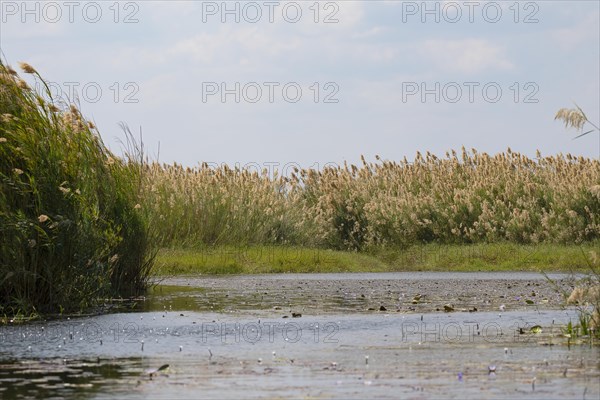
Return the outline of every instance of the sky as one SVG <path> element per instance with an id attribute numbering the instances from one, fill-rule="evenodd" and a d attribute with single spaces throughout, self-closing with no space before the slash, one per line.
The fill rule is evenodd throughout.
<path id="1" fill-rule="evenodd" d="M 597 126 L 600 121 L 600 1 L 313 1 L 27 1 L 0 1 L 0 6 L 0 44 L 3 60 L 15 68 L 21 60 L 33 65 L 49 83 L 56 100 L 77 101 L 86 117 L 95 122 L 106 144 L 118 154 L 124 137 L 119 123 L 126 123 L 136 135 L 141 130 L 146 151 L 152 159 L 191 166 L 200 162 L 285 169 L 291 165 L 320 168 L 327 164 L 358 163 L 362 154 L 372 162 L 376 155 L 389 160 L 413 159 L 418 150 L 443 156 L 446 151 L 463 147 L 493 154 L 510 148 L 534 158 L 538 148 L 544 156 L 562 152 L 600 158 L 600 135 L 594 133 L 573 141 L 577 133 L 553 118 L 559 108 L 580 106 Z M 32 86 L 41 86 L 26 76 Z"/>

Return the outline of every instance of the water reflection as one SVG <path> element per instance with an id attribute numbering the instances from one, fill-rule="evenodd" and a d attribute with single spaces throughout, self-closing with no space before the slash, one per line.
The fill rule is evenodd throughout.
<path id="1" fill-rule="evenodd" d="M 52 359 L 41 359 L 3 360 L 0 364 L 0 397 L 8 399 L 13 398 L 43 398 L 72 397 L 76 394 L 78 398 L 90 398 L 110 388 L 112 392 L 116 386 L 128 380 L 135 382 L 140 376 L 142 364 L 141 358 L 136 358 L 112 360 L 103 360 L 99 358 L 92 360 L 72 360 L 56 358 Z"/>

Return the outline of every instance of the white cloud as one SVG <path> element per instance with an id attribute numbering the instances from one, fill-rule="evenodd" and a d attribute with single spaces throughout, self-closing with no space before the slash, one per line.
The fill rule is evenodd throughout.
<path id="1" fill-rule="evenodd" d="M 376 26 L 369 29 L 358 32 L 352 35 L 352 37 L 358 39 L 375 37 L 376 36 L 382 36 L 383 34 L 390 33 L 391 29 L 381 26 Z"/>
<path id="2" fill-rule="evenodd" d="M 552 32 L 552 36 L 557 44 L 562 48 L 572 48 L 588 40 L 598 41 L 598 31 L 600 23 L 600 19 L 598 14 L 589 14 L 586 19 L 580 20 L 577 24 L 567 28 L 558 29 Z"/>
<path id="3" fill-rule="evenodd" d="M 170 48 L 169 53 L 176 55 L 186 55 L 198 61 L 205 63 L 210 63 L 214 59 L 217 49 L 223 45 L 225 41 L 223 37 L 218 38 L 214 35 L 203 33 L 190 38 L 183 39 L 177 42 Z"/>
<path id="4" fill-rule="evenodd" d="M 187 55 L 197 61 L 208 64 L 214 62 L 218 59 L 237 57 L 243 63 L 248 63 L 249 56 L 258 54 L 275 57 L 280 56 L 284 53 L 297 50 L 301 44 L 300 38 L 286 37 L 270 34 L 270 32 L 257 26 L 239 27 L 232 29 L 227 26 L 223 26 L 215 34 L 203 33 L 178 41 L 169 49 L 169 53 L 176 56 Z"/>
<path id="5" fill-rule="evenodd" d="M 2 41 L 11 40 L 27 40 L 54 38 L 60 37 L 65 35 L 69 27 L 68 22 L 51 23 L 43 21 L 36 23 L 32 20 L 28 22 L 23 23 L 13 15 L 11 19 L 2 15 L 2 18 L 6 18 L 6 22 L 4 22 L 0 19 Z"/>
<path id="6" fill-rule="evenodd" d="M 342 51 L 353 57 L 354 62 L 366 65 L 370 65 L 398 60 L 401 54 L 401 49 L 397 46 L 378 44 L 352 44 L 344 47 Z M 343 52 L 341 56 L 344 56 Z"/>
<path id="7" fill-rule="evenodd" d="M 432 61 L 437 67 L 441 69 L 464 73 L 474 73 L 489 69 L 504 70 L 509 70 L 514 67 L 513 63 L 506 57 L 504 48 L 493 44 L 486 40 L 480 39 L 463 39 L 459 40 L 427 40 L 419 44 L 417 51 L 422 55 Z"/>
<path id="8" fill-rule="evenodd" d="M 364 7 L 362 2 L 356 1 L 352 1 L 348 2 L 339 2 L 336 4 L 340 4 L 339 18 L 341 26 L 346 27 L 352 27 L 356 25 L 363 19 L 364 13 Z"/>

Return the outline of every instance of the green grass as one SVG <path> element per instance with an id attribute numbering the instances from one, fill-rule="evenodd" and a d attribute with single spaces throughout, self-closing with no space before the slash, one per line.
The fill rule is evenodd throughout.
<path id="1" fill-rule="evenodd" d="M 263 246 L 241 247 L 222 246 L 213 248 L 197 249 L 162 249 L 157 256 L 153 273 L 157 275 L 190 274 L 240 274 L 310 272 L 358 272 L 366 270 L 385 270 L 386 266 L 383 262 L 369 255 L 350 252 L 283 246 Z"/>
<path id="2" fill-rule="evenodd" d="M 586 272 L 589 268 L 590 251 L 597 250 L 600 246 L 599 241 L 582 245 L 519 245 L 510 243 L 465 245 L 437 245 L 431 244 L 414 246 L 403 250 L 381 250 L 369 252 L 338 251 L 285 246 L 216 247 L 200 249 L 163 249 L 158 253 L 153 271 L 155 275 L 208 274 L 304 273 L 367 272 L 416 271 L 534 271 L 538 272 L 567 271 L 577 271 Z"/>

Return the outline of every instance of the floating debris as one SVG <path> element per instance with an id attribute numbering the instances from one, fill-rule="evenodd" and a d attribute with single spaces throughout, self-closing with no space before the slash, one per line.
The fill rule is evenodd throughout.
<path id="1" fill-rule="evenodd" d="M 168 368 L 169 368 L 169 364 L 164 364 L 159 367 L 160 368 L 153 369 L 149 369 L 145 371 L 147 375 L 148 375 L 151 377 L 159 372 L 163 371 Z"/>

